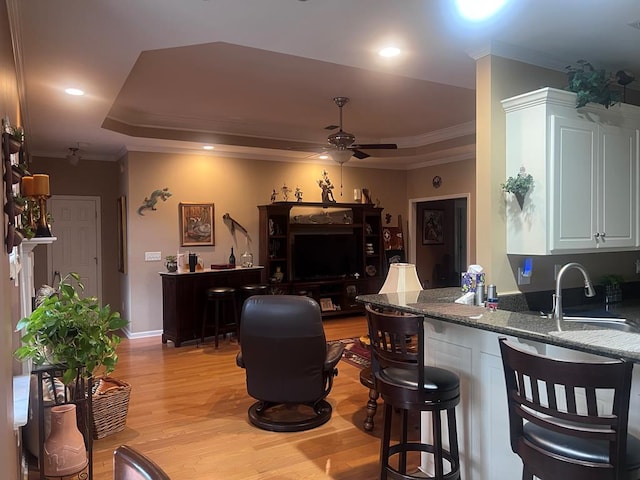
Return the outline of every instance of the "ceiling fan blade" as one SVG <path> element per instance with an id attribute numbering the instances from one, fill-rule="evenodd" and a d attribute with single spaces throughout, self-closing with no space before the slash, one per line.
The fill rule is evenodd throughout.
<path id="1" fill-rule="evenodd" d="M 352 149 L 353 155 L 355 157 L 359 159 L 364 159 L 369 157 L 371 156 L 361 151 L 356 149 Z"/>
<path id="2" fill-rule="evenodd" d="M 396 144 L 355 144 L 350 147 L 366 150 L 369 149 L 396 149 L 398 148 Z"/>

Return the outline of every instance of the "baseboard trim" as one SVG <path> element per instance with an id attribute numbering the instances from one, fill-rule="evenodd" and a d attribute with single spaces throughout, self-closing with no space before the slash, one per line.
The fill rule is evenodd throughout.
<path id="1" fill-rule="evenodd" d="M 123 332 L 128 339 L 148 338 L 149 337 L 161 336 L 163 332 L 162 330 L 157 330 L 138 332 L 132 332 L 127 329 L 123 329 Z"/>

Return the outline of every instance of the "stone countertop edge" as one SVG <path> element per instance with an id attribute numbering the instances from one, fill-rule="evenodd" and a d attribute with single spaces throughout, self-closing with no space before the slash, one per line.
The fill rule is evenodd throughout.
<path id="1" fill-rule="evenodd" d="M 246 271 L 264 269 L 264 266 L 260 266 L 246 267 L 236 266 L 235 268 L 213 269 L 208 268 L 194 272 L 169 272 L 165 271 L 161 272 L 157 272 L 161 275 L 174 276 L 190 275 L 206 273 L 221 273 L 233 271 Z"/>
<path id="2" fill-rule="evenodd" d="M 462 294 L 459 288 L 427 289 L 419 292 L 407 292 L 403 294 L 380 294 L 360 295 L 355 298 L 360 303 L 389 308 L 442 321 L 501 334 L 607 357 L 640 363 L 640 334 L 581 324 L 563 324 L 561 331 L 555 320 L 528 314 L 501 310 L 491 311 L 481 306 L 473 306 L 454 303 Z"/>

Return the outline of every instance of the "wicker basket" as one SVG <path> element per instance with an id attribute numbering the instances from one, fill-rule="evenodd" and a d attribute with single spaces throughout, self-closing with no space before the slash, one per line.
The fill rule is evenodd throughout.
<path id="1" fill-rule="evenodd" d="M 109 377 L 100 377 L 95 379 L 93 387 L 92 404 L 93 438 L 100 439 L 112 434 L 122 431 L 125 427 L 128 410 L 131 386 L 126 382 Z"/>

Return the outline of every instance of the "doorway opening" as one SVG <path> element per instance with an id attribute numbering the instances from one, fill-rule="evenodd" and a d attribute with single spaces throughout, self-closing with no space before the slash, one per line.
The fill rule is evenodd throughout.
<path id="1" fill-rule="evenodd" d="M 468 195 L 455 195 L 448 197 L 440 197 L 417 199 L 410 200 L 411 221 L 409 227 L 409 238 L 413 240 L 410 249 L 410 261 L 416 265 L 416 269 L 424 288 L 435 288 L 460 286 L 461 273 L 466 271 L 468 263 L 469 228 L 468 223 Z"/>

